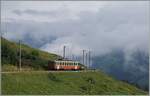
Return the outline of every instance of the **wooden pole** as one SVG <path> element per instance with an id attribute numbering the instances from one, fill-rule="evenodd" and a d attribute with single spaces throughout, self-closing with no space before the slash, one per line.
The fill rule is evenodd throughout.
<path id="1" fill-rule="evenodd" d="M 65 59 L 65 50 L 66 46 L 64 46 L 63 49 L 63 59 Z"/>
<path id="2" fill-rule="evenodd" d="M 88 54 L 87 52 L 85 57 L 87 58 L 85 58 L 86 60 L 85 59 L 86 63 L 85 61 L 86 65 L 86 66 L 88 70 Z"/>
<path id="3" fill-rule="evenodd" d="M 84 64 L 84 58 L 85 50 L 83 50 L 83 66 Z"/>
<path id="4" fill-rule="evenodd" d="M 89 50 L 89 69 L 91 66 L 91 61 L 90 60 L 91 56 L 91 52 Z"/>
<path id="5" fill-rule="evenodd" d="M 20 52 L 19 57 L 19 71 L 21 71 L 21 40 L 19 40 L 19 54 Z"/>

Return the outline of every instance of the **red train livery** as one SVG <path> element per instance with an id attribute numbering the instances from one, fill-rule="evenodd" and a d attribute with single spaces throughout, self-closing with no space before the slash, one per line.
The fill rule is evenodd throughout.
<path id="1" fill-rule="evenodd" d="M 58 60 L 54 61 L 49 61 L 48 66 L 49 70 L 80 70 L 81 68 L 81 64 L 80 66 L 79 62 L 70 60 Z"/>

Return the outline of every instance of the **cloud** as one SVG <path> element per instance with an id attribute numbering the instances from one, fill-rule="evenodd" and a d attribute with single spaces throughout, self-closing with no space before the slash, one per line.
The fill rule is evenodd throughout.
<path id="1" fill-rule="evenodd" d="M 137 48 L 148 52 L 148 41 L 149 23 L 148 19 L 149 17 L 149 13 L 148 6 L 146 2 L 142 3 L 137 2 L 131 3 L 127 2 L 124 4 L 120 2 L 118 3 L 107 3 L 111 6 L 107 6 L 106 2 L 102 4 L 98 3 L 94 3 L 91 5 L 82 3 L 76 6 L 72 3 L 58 3 L 59 6 L 54 8 L 49 10 L 47 6 L 45 10 L 44 9 L 40 10 L 40 8 L 36 7 L 32 7 L 21 9 L 15 9 L 8 12 L 12 16 L 5 17 L 6 20 L 2 22 L 4 27 L 2 27 L 2 31 L 7 31 L 6 37 L 10 39 L 18 39 L 18 37 L 22 38 L 26 42 L 45 51 L 57 53 L 62 55 L 62 45 L 66 45 L 68 49 L 68 57 L 70 53 L 71 54 L 80 55 L 83 49 L 91 50 L 95 55 L 99 55 L 107 53 L 114 49 L 120 48 L 126 51 L 133 50 Z M 9 22 L 5 22 L 10 18 L 11 19 Z M 102 6 L 98 8 L 98 4 Z M 82 4 L 85 7 L 81 7 Z M 53 5 L 57 5 L 56 3 Z M 92 5 L 96 5 L 95 7 Z M 38 41 L 38 46 L 37 44 Z"/>
<path id="2" fill-rule="evenodd" d="M 81 21 L 69 23 L 70 24 L 65 23 L 63 24 L 67 25 L 69 29 L 74 34 L 61 38 L 60 36 L 57 42 L 57 39 L 54 44 L 57 45 L 63 44 L 68 43 L 74 44 L 77 46 L 82 46 L 81 48 L 94 50 L 95 54 L 98 55 L 106 53 L 116 48 L 121 48 L 126 51 L 132 50 L 132 51 L 138 48 L 149 51 L 148 50 L 148 27 L 149 25 L 147 19 L 148 21 L 148 11 L 145 11 L 145 9 L 143 6 L 137 7 L 133 7 L 129 6 L 131 7 L 108 7 L 101 10 L 97 13 L 83 12 L 85 13 L 80 14 L 80 20 Z M 45 46 L 45 50 L 49 50 L 53 48 L 54 47 L 49 46 Z M 72 26 L 68 26 L 73 23 L 73 30 L 71 30 Z M 63 26 L 63 28 L 67 28 L 65 27 Z"/>
<path id="3" fill-rule="evenodd" d="M 24 20 L 28 21 L 43 22 L 53 22 L 71 19 L 78 19 L 78 14 L 83 11 L 91 11 L 95 12 L 98 11 L 98 8 L 104 7 L 104 6 L 106 2 L 99 2 L 98 5 L 95 1 L 91 2 L 73 2 L 75 3 L 62 1 L 59 2 L 55 1 L 46 1 L 42 2 L 38 1 L 33 2 L 27 1 L 20 1 L 22 2 L 16 1 L 13 2 L 9 1 L 3 1 L 2 4 L 2 13 L 1 17 L 4 19 L 1 19 L 5 21 L 7 20 L 8 22 L 8 19 L 12 20 L 12 19 L 16 21 L 21 22 Z M 90 9 L 89 7 L 90 5 Z"/>
<path id="4" fill-rule="evenodd" d="M 20 11 L 22 10 L 15 10 L 12 12 L 18 15 L 28 14 L 31 15 L 35 16 L 40 15 L 48 15 L 53 16 L 51 15 L 56 16 L 56 14 L 55 10 L 51 11 L 40 11 L 28 9 L 29 10 Z"/>

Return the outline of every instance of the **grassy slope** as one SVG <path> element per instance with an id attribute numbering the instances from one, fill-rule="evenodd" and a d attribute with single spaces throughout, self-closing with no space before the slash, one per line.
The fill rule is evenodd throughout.
<path id="1" fill-rule="evenodd" d="M 32 72 L 23 72 L 21 73 L 14 73 L 2 74 L 2 94 L 40 94 L 38 95 L 45 94 L 50 94 L 54 95 L 55 94 L 57 95 L 62 94 L 60 95 L 67 94 L 81 94 L 79 95 L 88 94 L 124 94 L 122 95 L 129 94 L 149 94 L 135 87 L 121 81 L 116 80 L 112 78 L 101 72 L 62 72 L 52 73 Z"/>
<path id="2" fill-rule="evenodd" d="M 27 73 L 21 72 L 23 73 L 16 73 L 2 74 L 2 93 L 5 94 L 148 94 L 140 90 L 135 87 L 117 80 L 111 78 L 111 77 L 107 76 L 101 72 L 97 72 L 93 73 L 92 72 L 84 73 L 73 72 L 61 73 L 39 73 L 25 72 Z M 55 60 L 59 58 L 57 55 L 48 53 L 37 49 L 32 48 L 26 45 L 22 44 L 22 54 L 23 52 L 22 60 L 22 64 L 24 68 L 27 67 L 28 69 L 33 68 L 43 68 L 47 66 L 48 59 L 49 60 Z M 17 64 L 18 66 L 18 57 L 17 52 L 19 48 L 18 44 L 9 41 L 3 38 L 2 41 L 2 71 L 9 71 L 18 70 L 16 66 Z"/>
<path id="3" fill-rule="evenodd" d="M 27 45 L 23 44 L 21 45 L 22 47 L 22 64 L 23 66 L 27 66 L 32 67 L 36 69 L 45 68 L 47 67 L 48 60 L 55 60 L 59 58 L 59 56 L 57 56 L 57 55 L 45 52 L 38 49 L 32 48 Z M 2 68 L 3 72 L 4 70 L 3 69 L 5 69 L 5 66 L 6 68 L 8 64 L 17 66 L 19 63 L 19 54 L 18 56 L 19 52 L 19 45 L 17 43 L 13 42 L 11 42 L 3 38 L 2 38 L 1 42 L 2 48 Z M 3 66 L 4 64 L 4 68 L 3 68 Z"/>

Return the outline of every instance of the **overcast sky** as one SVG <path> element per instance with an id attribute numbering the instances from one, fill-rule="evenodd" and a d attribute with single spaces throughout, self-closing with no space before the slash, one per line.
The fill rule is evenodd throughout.
<path id="1" fill-rule="evenodd" d="M 96 55 L 104 54 L 114 49 L 123 49 L 124 51 L 128 51 L 132 50 L 139 49 L 146 51 L 148 51 L 149 27 L 149 5 L 149 1 L 106 1 L 108 2 L 102 1 L 75 1 L 77 2 L 71 1 L 31 1 L 2 1 L 2 10 L 1 8 L 2 13 L 1 17 L 2 21 L 2 32 L 5 32 L 4 36 L 8 39 L 12 40 L 16 40 L 20 39 L 34 47 L 36 46 L 41 49 L 46 51 L 55 53 L 62 54 L 62 45 L 66 45 L 68 49 L 67 54 L 69 55 L 73 54 L 77 55 L 81 54 L 83 48 L 84 49 L 91 50 Z"/>

